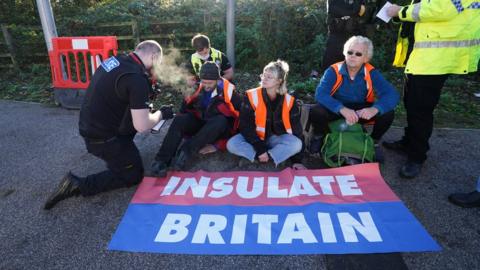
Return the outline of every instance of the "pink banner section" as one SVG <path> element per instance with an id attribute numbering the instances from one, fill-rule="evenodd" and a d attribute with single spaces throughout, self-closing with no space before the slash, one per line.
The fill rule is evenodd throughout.
<path id="1" fill-rule="evenodd" d="M 272 205 L 282 206 L 305 205 L 317 202 L 332 204 L 344 204 L 374 202 L 391 202 L 399 200 L 384 181 L 380 173 L 377 163 L 364 164 L 338 168 L 317 170 L 293 170 L 289 168 L 279 172 L 246 171 L 226 172 L 207 172 L 203 171 L 191 172 L 171 172 L 164 178 L 145 177 L 139 187 L 131 202 L 135 204 L 199 205 L 267 206 Z"/>

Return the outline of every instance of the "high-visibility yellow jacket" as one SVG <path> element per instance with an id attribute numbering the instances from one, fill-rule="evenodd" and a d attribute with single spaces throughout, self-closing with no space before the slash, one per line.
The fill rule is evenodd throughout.
<path id="1" fill-rule="evenodd" d="M 399 13 L 399 20 L 404 21 L 415 22 L 414 35 L 415 43 L 406 64 L 405 73 L 423 75 L 456 74 L 464 74 L 477 71 L 480 57 L 480 0 L 422 0 L 418 3 L 413 3 L 402 8 Z M 407 55 L 408 42 L 406 38 L 401 39 L 399 34 L 399 39 L 397 43 L 395 59 L 393 65 L 399 67 L 403 66 Z"/>
<path id="2" fill-rule="evenodd" d="M 195 75 L 199 76 L 200 74 L 200 69 L 204 61 L 205 60 L 200 59 L 197 54 L 192 54 L 191 57 L 191 62 Z M 219 50 L 213 49 L 215 48 L 210 47 L 210 56 L 212 59 L 211 61 L 215 62 L 219 67 L 221 64 L 222 58 L 222 54 Z"/>

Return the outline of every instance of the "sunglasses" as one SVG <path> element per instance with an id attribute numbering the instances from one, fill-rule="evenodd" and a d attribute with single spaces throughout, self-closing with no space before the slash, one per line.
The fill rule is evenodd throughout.
<path id="1" fill-rule="evenodd" d="M 363 53 L 360 52 L 348 51 L 347 52 L 348 55 L 352 55 L 355 54 L 355 56 L 359 57 L 363 56 Z"/>

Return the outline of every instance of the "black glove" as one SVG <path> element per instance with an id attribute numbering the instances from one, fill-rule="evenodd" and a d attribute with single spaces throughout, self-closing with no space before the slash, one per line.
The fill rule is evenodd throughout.
<path id="1" fill-rule="evenodd" d="M 161 91 L 160 84 L 158 82 L 154 82 L 156 83 L 153 83 L 149 93 L 149 100 L 155 100 L 160 93 Z"/>
<path id="2" fill-rule="evenodd" d="M 160 109 L 162 115 L 162 119 L 165 120 L 167 120 L 173 118 L 174 114 L 173 110 L 173 106 L 169 105 L 170 106 L 162 106 Z"/>

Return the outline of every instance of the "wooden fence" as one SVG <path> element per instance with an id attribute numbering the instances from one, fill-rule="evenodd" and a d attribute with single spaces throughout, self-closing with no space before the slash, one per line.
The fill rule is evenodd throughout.
<path id="1" fill-rule="evenodd" d="M 116 36 L 119 42 L 119 50 L 131 50 L 134 46 L 142 40 L 151 39 L 155 39 L 163 46 L 175 46 L 177 50 L 184 51 L 191 50 L 190 46 L 185 42 L 180 40 L 190 39 L 197 32 L 183 32 L 179 33 L 174 30 L 176 26 L 182 27 L 185 23 L 178 21 L 148 22 L 151 29 L 171 29 L 165 33 L 165 31 L 151 32 L 141 33 L 138 22 L 136 21 L 125 21 L 127 22 L 109 23 L 100 24 L 96 25 L 96 36 L 107 36 L 111 35 Z M 31 50 L 27 50 L 20 55 L 17 52 L 20 47 L 25 47 L 32 43 L 27 40 L 23 40 L 12 35 L 11 30 L 13 26 L 2 24 L 1 27 L 4 40 L 0 40 L 0 68 L 18 68 L 23 61 L 19 60 L 35 57 L 39 58 L 38 64 L 48 64 L 48 54 L 45 48 L 43 52 Z M 27 27 L 39 35 L 43 36 L 41 27 L 37 26 Z M 36 62 L 29 59 L 28 63 Z M 44 43 L 41 47 L 45 47 Z"/>

